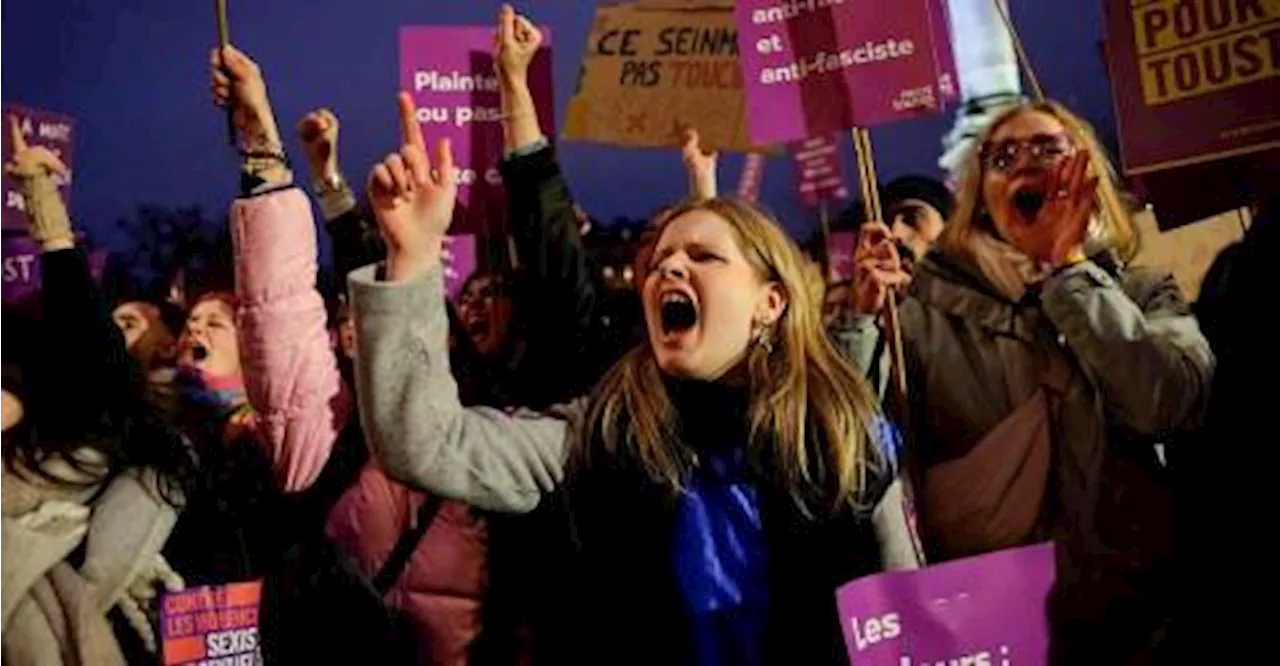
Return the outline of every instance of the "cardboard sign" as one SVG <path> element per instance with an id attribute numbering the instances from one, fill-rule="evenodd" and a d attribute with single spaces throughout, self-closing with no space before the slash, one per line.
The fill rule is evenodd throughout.
<path id="1" fill-rule="evenodd" d="M 750 107 L 750 139 L 762 143 L 800 140 L 855 127 L 863 127 L 936 113 L 946 99 L 955 97 L 954 56 L 949 56 L 949 32 L 934 24 L 947 19 L 937 0 L 903 0 L 891 3 L 868 0 L 830 0 L 814 3 L 786 5 L 773 0 L 740 0 L 736 9 L 744 82 Z M 952 71 L 944 73 L 944 65 L 949 64 Z"/>
<path id="2" fill-rule="evenodd" d="M 506 201 L 498 166 L 504 154 L 504 144 L 499 86 L 493 55 L 494 27 L 402 26 L 399 35 L 401 87 L 413 96 L 417 117 L 430 150 L 437 139 L 450 138 L 459 174 L 459 203 L 452 231 L 475 233 L 486 229 L 493 235 L 501 235 L 501 223 L 505 218 Z M 543 35 L 543 44 L 530 66 L 529 83 L 540 125 L 546 133 L 555 128 L 549 28 L 538 26 Z"/>
<path id="3" fill-rule="evenodd" d="M 837 592 L 837 604 L 851 663 L 861 666 L 932 666 L 936 664 L 962 664 L 998 666 L 1041 666 L 1048 663 L 1048 630 L 1045 607 L 1055 580 L 1055 557 L 1053 544 L 1043 544 L 994 552 L 910 571 L 891 572 L 863 578 L 844 585 Z"/>
<path id="4" fill-rule="evenodd" d="M 570 101 L 562 138 L 634 147 L 680 146 L 685 127 L 696 127 L 706 145 L 722 151 L 751 152 L 755 150 L 747 136 L 745 101 L 739 64 L 738 38 L 732 11 L 723 9 L 660 10 L 625 6 L 598 7 L 588 41 L 576 93 Z"/>
<path id="5" fill-rule="evenodd" d="M 262 581 L 252 581 L 202 587 L 161 595 L 161 631 L 164 665 L 259 666 L 263 663 L 260 646 L 259 615 Z"/>
<path id="6" fill-rule="evenodd" d="M 42 145 L 53 151 L 68 167 L 72 169 L 74 123 L 71 118 L 50 112 L 6 104 L 2 108 L 4 118 L 0 119 L 0 133 L 3 137 L 3 164 L 9 164 L 12 158 L 12 150 L 8 118 L 12 116 L 18 119 L 28 145 Z M 26 230 L 25 204 L 14 180 L 6 171 L 2 177 L 4 204 L 1 227 L 5 230 Z M 59 181 L 59 190 L 69 209 L 70 178 Z"/>
<path id="7" fill-rule="evenodd" d="M 794 143 L 789 147 L 795 164 L 797 176 L 797 191 L 800 198 L 805 204 L 812 207 L 823 201 L 847 199 L 849 194 L 844 178 L 843 167 L 840 159 L 839 144 L 835 136 L 829 135 L 812 138 Z"/>
<path id="8" fill-rule="evenodd" d="M 1280 16 L 1280 0 L 1142 0 L 1106 0 L 1107 41 L 1105 47 L 1119 128 L 1121 152 L 1126 173 L 1138 174 L 1280 147 Z"/>
<path id="9" fill-rule="evenodd" d="M 1206 272 L 1221 251 L 1229 245 L 1242 240 L 1250 222 L 1244 210 L 1235 210 L 1166 231 L 1161 231 L 1153 214 L 1147 210 L 1134 215 L 1134 221 L 1143 241 L 1142 247 L 1134 262 L 1138 264 L 1167 270 L 1175 277 L 1185 297 L 1192 301 L 1198 298 L 1202 282 Z"/>

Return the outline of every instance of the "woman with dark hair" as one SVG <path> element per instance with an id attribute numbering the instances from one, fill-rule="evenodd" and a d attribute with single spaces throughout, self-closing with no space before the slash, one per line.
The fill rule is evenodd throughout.
<path id="1" fill-rule="evenodd" d="M 18 124 L 10 118 L 15 156 L 6 169 L 17 179 L 27 202 L 29 234 L 42 245 L 43 321 L 21 354 L 24 368 L 5 365 L 3 453 L 3 655 L 5 664 L 80 664 L 98 666 L 154 659 L 157 643 L 148 601 L 156 595 L 154 583 L 174 590 L 184 583 L 160 554 L 177 519 L 177 513 L 194 486 L 192 464 L 185 441 L 146 402 L 142 380 L 92 278 L 83 252 L 77 247 L 67 211 L 57 191 L 53 176 L 66 176 L 66 167 L 48 149 L 27 146 Z"/>

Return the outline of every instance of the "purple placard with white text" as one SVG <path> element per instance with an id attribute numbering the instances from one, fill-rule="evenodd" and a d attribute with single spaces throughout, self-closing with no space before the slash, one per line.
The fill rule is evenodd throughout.
<path id="1" fill-rule="evenodd" d="M 53 151 L 69 168 L 73 168 L 72 154 L 74 123 L 71 118 L 50 112 L 6 104 L 2 108 L 3 116 L 0 132 L 3 136 L 3 164 L 9 164 L 13 150 L 10 137 L 9 116 L 17 117 L 28 145 L 42 145 Z M 6 171 L 2 176 L 4 203 L 2 222 L 2 230 L 26 230 L 25 206 L 15 181 Z M 70 177 L 63 182 L 60 178 L 59 189 L 64 201 L 69 203 Z"/>
<path id="2" fill-rule="evenodd" d="M 5 304 L 16 303 L 27 299 L 39 291 L 41 287 L 41 276 L 39 260 L 42 250 L 38 243 L 24 234 L 5 234 L 3 238 L 2 263 L 2 272 L 3 284 L 2 299 Z M 94 278 L 100 280 L 105 269 L 108 253 L 104 250 L 95 250 L 88 253 L 90 271 Z"/>
<path id="3" fill-rule="evenodd" d="M 758 198 L 760 187 L 762 183 L 766 160 L 763 154 L 757 152 L 747 153 L 744 160 L 737 193 L 738 197 L 749 202 L 755 202 Z"/>
<path id="4" fill-rule="evenodd" d="M 844 180 L 844 175 L 839 153 L 840 146 L 836 136 L 824 135 L 791 144 L 790 150 L 797 172 L 797 191 L 802 201 L 809 206 L 816 206 L 819 202 L 831 200 L 842 200 L 848 198 L 848 190 Z"/>
<path id="5" fill-rule="evenodd" d="M 494 68 L 494 27 L 424 26 L 401 26 L 399 36 L 400 86 L 414 98 L 418 121 L 431 151 L 436 140 L 448 137 L 451 141 L 460 180 L 459 206 L 451 231 L 455 233 L 479 233 L 486 230 L 493 236 L 502 236 L 506 205 L 498 167 L 504 152 L 499 80 Z M 546 26 L 538 26 L 543 36 L 543 46 L 535 55 L 528 74 L 529 85 L 544 134 L 554 130 L 551 61 L 551 33 Z"/>
<path id="6" fill-rule="evenodd" d="M 468 277 L 476 270 L 478 263 L 476 236 L 471 234 L 447 236 L 443 247 L 442 260 L 445 276 L 445 289 L 447 297 L 451 300 L 456 298 Z"/>
<path id="7" fill-rule="evenodd" d="M 939 13 L 936 0 L 827 0 L 806 4 L 786 4 L 773 0 L 739 0 L 735 12 L 744 82 L 748 99 L 750 139 L 755 143 L 768 144 L 799 140 L 836 131 L 897 121 L 938 112 L 945 96 L 939 91 L 944 57 L 934 40 L 950 40 L 947 31 L 931 27 Z"/>
<path id="8" fill-rule="evenodd" d="M 960 97 L 958 74 L 954 53 L 950 40 L 952 33 L 948 0 L 928 0 L 929 10 L 930 33 L 933 42 L 935 61 L 939 76 L 938 85 L 939 96 L 944 103 L 957 101 Z"/>
<path id="9" fill-rule="evenodd" d="M 920 666 L 944 663 L 996 666 L 1041 666 L 1048 663 L 1047 600 L 1055 580 L 1055 547 L 1049 543 L 1004 550 L 909 571 L 890 572 L 863 578 L 844 585 L 836 593 L 840 618 L 851 663 L 860 666 Z"/>

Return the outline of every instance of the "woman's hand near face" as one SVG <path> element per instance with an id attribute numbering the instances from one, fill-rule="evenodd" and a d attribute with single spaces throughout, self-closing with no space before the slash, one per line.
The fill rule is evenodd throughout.
<path id="1" fill-rule="evenodd" d="M 1057 267 L 1082 257 L 1084 240 L 1095 206 L 1095 194 L 1099 179 L 1089 174 L 1089 152 L 1080 150 L 1056 166 L 1049 175 L 1045 190 L 1045 202 L 1031 225 L 1012 225 L 1009 241 L 1026 255 L 1039 263 Z"/>
<path id="2" fill-rule="evenodd" d="M 853 310 L 856 314 L 871 315 L 879 314 L 885 307 L 890 289 L 900 289 L 909 283 L 911 277 L 905 270 L 888 228 L 881 222 L 867 222 L 860 230 L 854 257 Z"/>

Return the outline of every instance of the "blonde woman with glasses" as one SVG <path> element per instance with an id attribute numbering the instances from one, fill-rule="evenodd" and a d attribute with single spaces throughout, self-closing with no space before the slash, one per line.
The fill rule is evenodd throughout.
<path id="1" fill-rule="evenodd" d="M 922 539 L 929 560 L 945 560 L 1045 540 L 1059 543 L 1059 586 L 1050 608 L 1055 656 L 1061 663 L 1130 663 L 1148 653 L 1167 622 L 1169 603 L 1161 577 L 1169 565 L 1172 515 L 1169 496 L 1153 444 L 1197 424 L 1205 405 L 1214 362 L 1208 345 L 1171 275 L 1128 265 L 1139 245 L 1131 219 L 1121 205 L 1112 168 L 1088 125 L 1062 106 L 1049 102 L 1011 108 L 992 124 L 964 165 L 956 210 L 936 248 L 918 267 L 900 309 L 908 372 L 907 464 L 917 491 Z M 882 312 L 887 291 L 904 282 L 898 256 L 883 227 L 864 234 L 856 253 L 855 306 L 862 312 Z"/>

